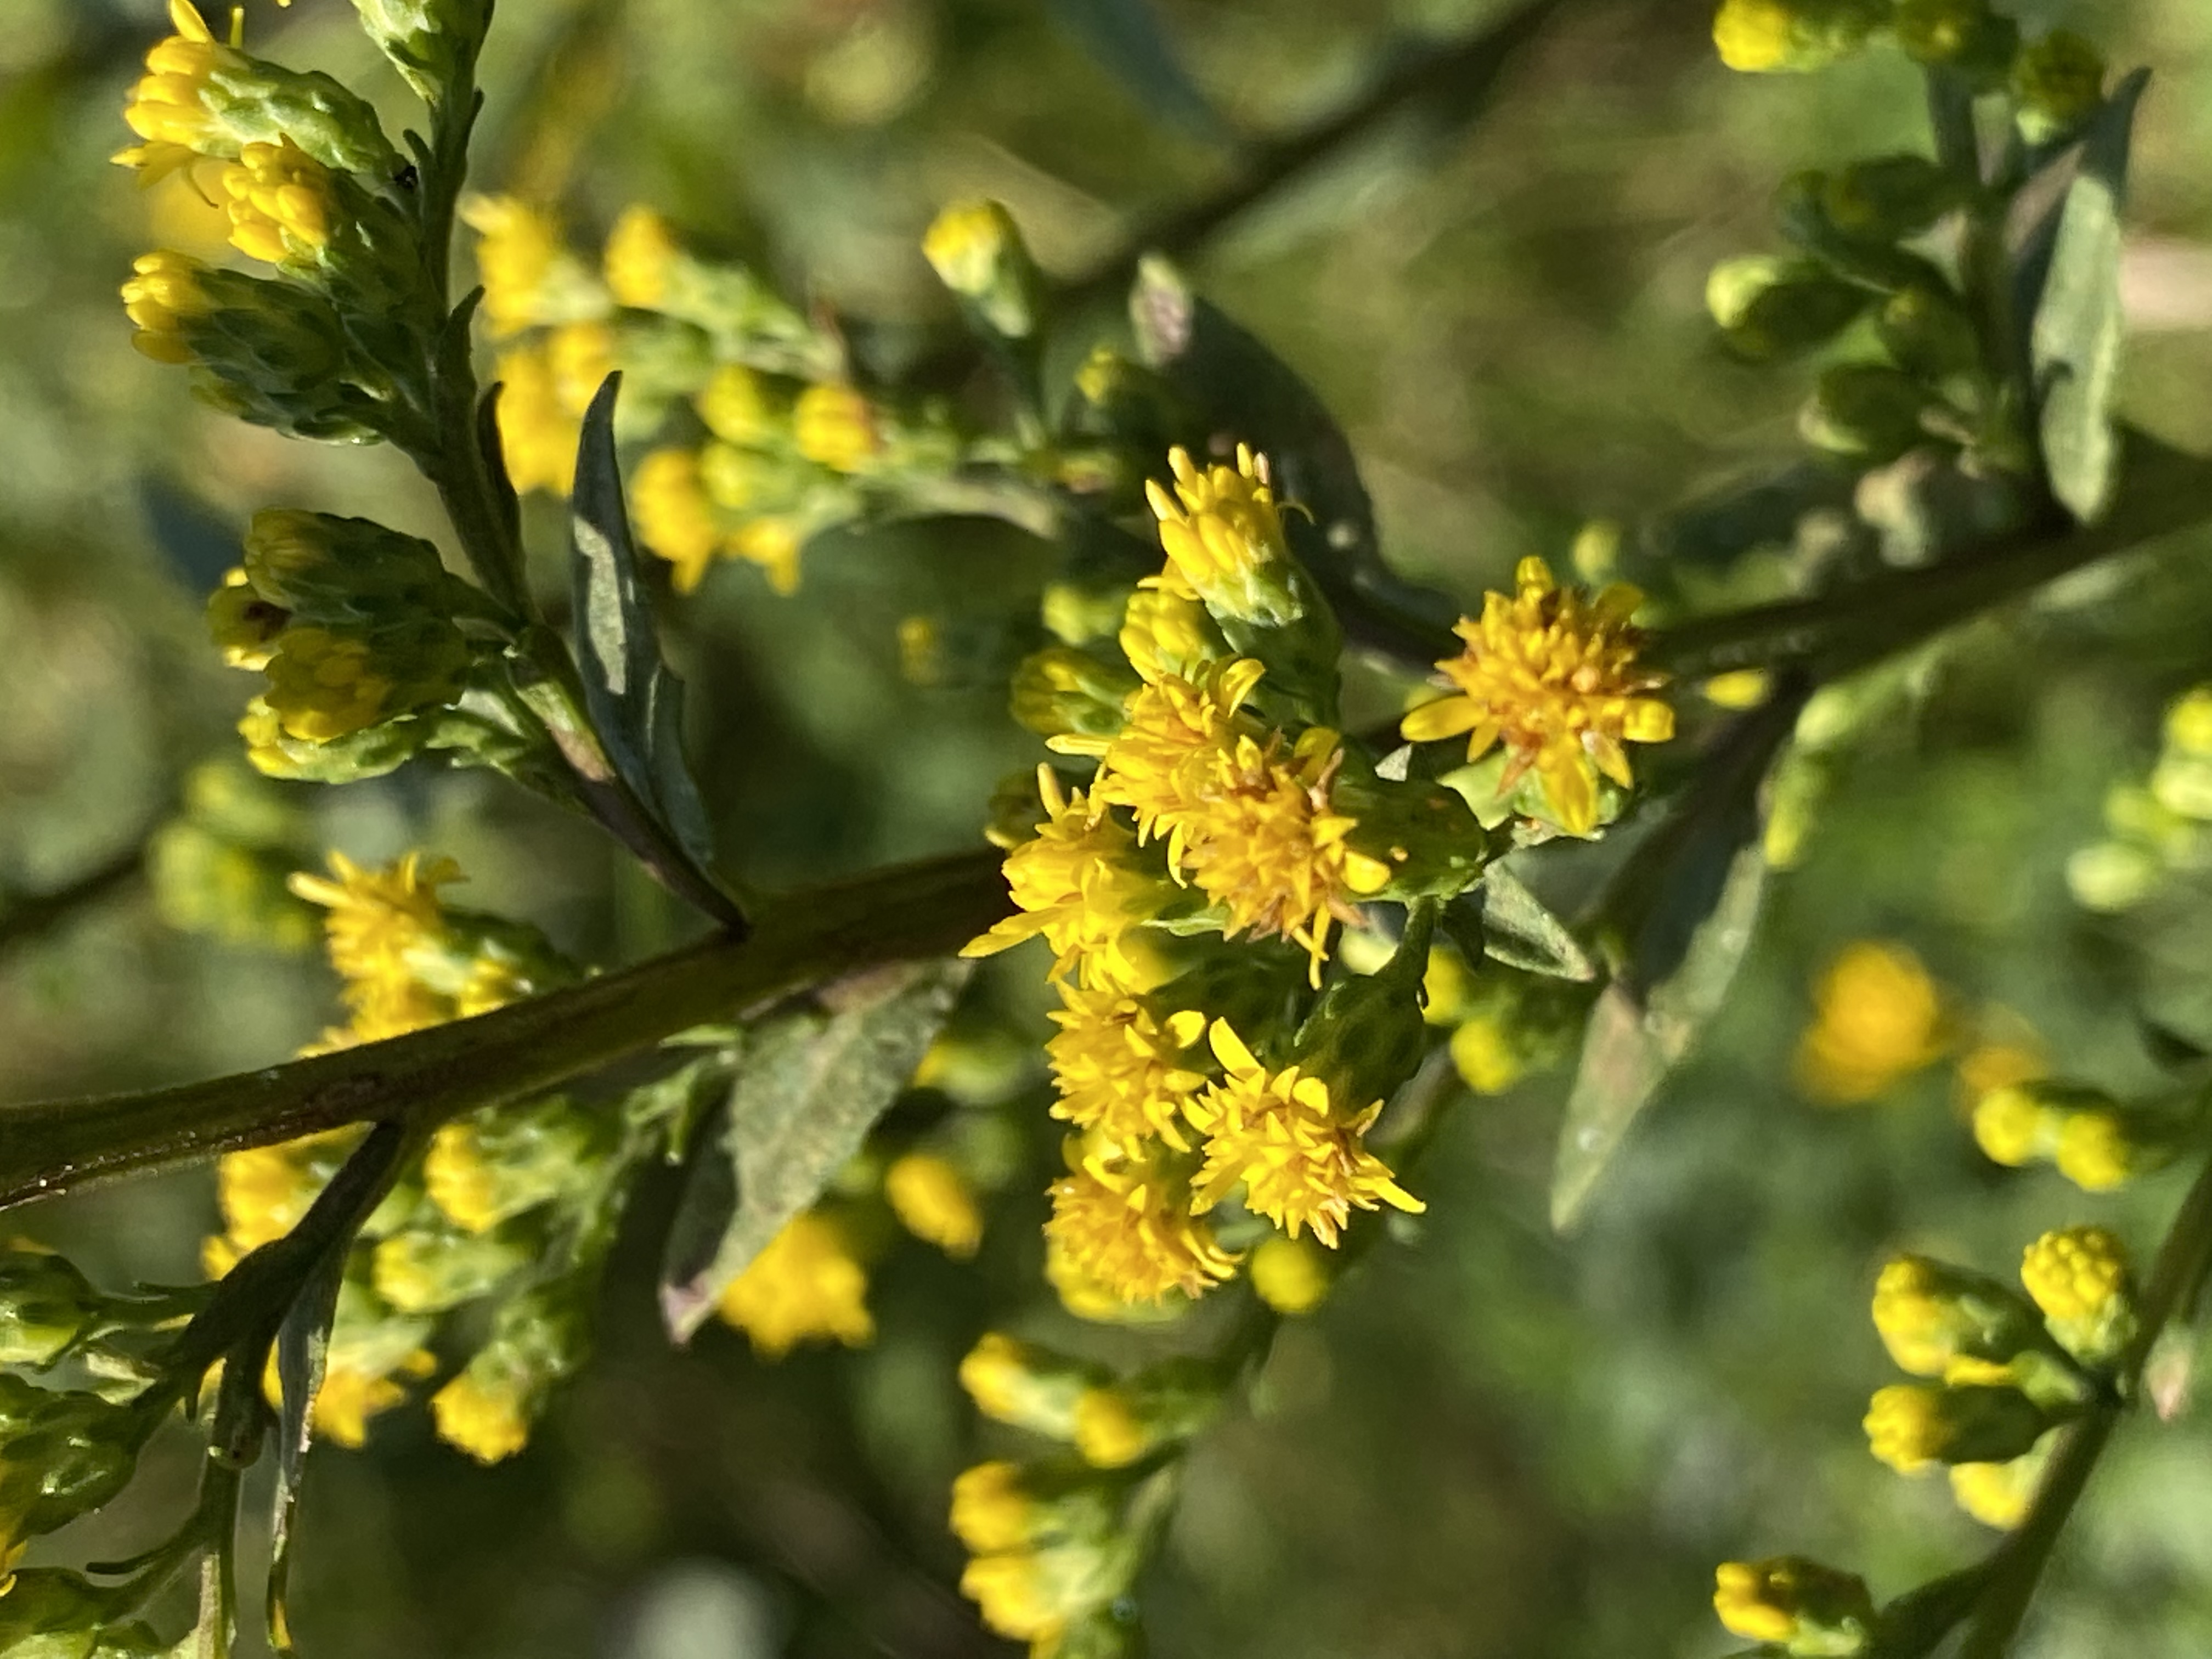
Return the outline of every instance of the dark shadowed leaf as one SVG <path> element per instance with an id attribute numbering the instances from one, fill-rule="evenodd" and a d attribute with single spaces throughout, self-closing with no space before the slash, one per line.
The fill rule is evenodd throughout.
<path id="1" fill-rule="evenodd" d="M 2033 314 L 2030 344 L 2043 449 L 2052 493 L 2078 520 L 2087 522 L 2101 515 L 2111 496 L 2119 447 L 2111 412 L 2118 383 L 2124 325 L 2119 288 L 2121 220 L 2133 117 L 2148 78 L 2147 70 L 2131 75 L 2092 118 L 2084 139 L 2076 174 L 2062 198 L 2040 295 Z"/>
<path id="2" fill-rule="evenodd" d="M 1182 64 L 1150 0 L 1048 0 L 1048 10 L 1060 25 L 1082 43 L 1097 62 L 1129 90 L 1148 110 L 1201 137 L 1223 142 L 1231 136 L 1227 126 Z"/>
<path id="3" fill-rule="evenodd" d="M 1552 1221 L 1563 1231 L 1575 1223 L 1631 1126 L 1717 1012 L 1752 937 L 1765 886 L 1762 785 L 1803 703 L 1804 690 L 1778 687 L 1766 704 L 1743 715 L 1723 732 L 1659 826 L 1624 865 L 1601 909 L 1604 923 L 1620 939 L 1624 959 L 1591 1013 L 1559 1143 L 1552 1196 Z"/>
<path id="4" fill-rule="evenodd" d="M 1476 893 L 1480 909 L 1483 953 L 1507 965 L 1547 976 L 1580 981 L 1595 979 L 1598 969 L 1568 927 L 1501 863 L 1489 865 Z"/>
<path id="5" fill-rule="evenodd" d="M 584 416 L 572 503 L 571 570 L 577 649 L 589 715 L 617 774 L 641 804 L 672 831 L 709 889 L 717 889 L 708 822 L 682 747 L 682 687 L 663 659 L 628 520 L 613 432 L 614 412 L 622 376 L 609 374 Z"/>
<path id="6" fill-rule="evenodd" d="M 952 1006 L 969 968 L 963 961 L 896 965 L 825 986 L 805 1006 L 777 1016 L 747 1036 L 726 1106 L 708 1144 L 702 1147 L 672 1230 L 663 1274 L 662 1304 L 665 1323 L 678 1340 L 686 1340 L 713 1311 L 725 1290 L 786 1224 L 813 1203 L 909 1079 Z"/>

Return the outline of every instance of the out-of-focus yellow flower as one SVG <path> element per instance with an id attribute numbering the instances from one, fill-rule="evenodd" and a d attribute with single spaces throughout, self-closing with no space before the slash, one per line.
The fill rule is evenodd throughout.
<path id="1" fill-rule="evenodd" d="M 832 1340 L 857 1348 L 872 1340 L 876 1327 L 866 1305 L 866 1270 L 851 1250 L 842 1228 L 828 1217 L 809 1210 L 788 1223 L 723 1294 L 717 1310 L 725 1321 L 746 1333 L 757 1353 L 768 1359 L 778 1359 L 803 1341 Z"/>
<path id="2" fill-rule="evenodd" d="M 1626 788 L 1634 781 L 1624 744 L 1666 742 L 1674 732 L 1674 710 L 1653 693 L 1666 677 L 1636 666 L 1643 636 L 1630 621 L 1643 599 L 1638 589 L 1618 583 L 1588 599 L 1579 589 L 1559 586 L 1543 559 L 1522 560 L 1514 595 L 1489 594 L 1480 619 L 1462 618 L 1455 629 L 1467 646 L 1461 655 L 1437 665 L 1457 691 L 1413 708 L 1401 721 L 1402 736 L 1417 743 L 1467 735 L 1470 763 L 1502 743 L 1509 754 L 1501 793 L 1534 769 L 1561 829 L 1585 837 L 1597 828 L 1600 775 Z"/>
<path id="3" fill-rule="evenodd" d="M 963 1261 L 974 1255 L 981 1242 L 984 1221 L 968 1181 L 949 1160 L 935 1153 L 919 1152 L 902 1155 L 885 1171 L 884 1194 L 895 1214 L 910 1233 Z"/>
<path id="4" fill-rule="evenodd" d="M 1946 1045 L 1942 997 L 1915 954 L 1898 944 L 1860 940 L 1844 948 L 1829 966 L 1815 989 L 1815 1016 L 1799 1043 L 1796 1060 L 1796 1079 L 1808 1093 L 1829 1103 L 1853 1103 L 1870 1100 L 1940 1056 Z"/>
<path id="5" fill-rule="evenodd" d="M 495 374 L 501 386 L 496 417 L 507 471 L 516 491 L 523 493 L 539 489 L 565 497 L 573 487 L 581 422 L 562 399 L 561 385 L 544 343 L 533 343 L 502 351 L 496 359 Z"/>
<path id="6" fill-rule="evenodd" d="M 133 347 L 152 360 L 172 365 L 191 364 L 197 356 L 185 338 L 185 324 L 209 314 L 214 307 L 198 276 L 205 267 L 183 252 L 159 250 L 139 256 L 134 262 L 132 276 L 121 288 L 126 313 L 139 331 L 132 338 Z"/>
<path id="7" fill-rule="evenodd" d="M 1069 1153 L 1070 1172 L 1050 1188 L 1054 1212 L 1046 1224 L 1047 1242 L 1062 1251 L 1086 1278 L 1122 1303 L 1156 1303 L 1173 1291 L 1194 1298 L 1235 1275 L 1237 1257 L 1221 1247 L 1210 1225 L 1194 1215 L 1190 1188 L 1176 1173 L 1163 1147 L 1144 1143 L 1085 1147 L 1072 1140 Z"/>
<path id="8" fill-rule="evenodd" d="M 457 1376 L 431 1397 L 431 1407 L 439 1437 L 483 1465 L 495 1464 L 519 1453 L 527 1443 L 530 1426 L 524 1402 L 517 1392 L 478 1376 L 473 1368 Z"/>
<path id="9" fill-rule="evenodd" d="M 225 1231 L 204 1242 L 203 1264 L 210 1277 L 220 1277 L 250 1251 L 284 1237 L 296 1225 L 359 1138 L 356 1131 L 341 1128 L 277 1145 L 248 1148 L 223 1155 L 217 1162 L 217 1197 Z"/>
<path id="10" fill-rule="evenodd" d="M 1869 1591 L 1861 1579 L 1802 1557 L 1787 1556 L 1755 1562 L 1727 1562 L 1717 1568 L 1714 1607 L 1719 1620 L 1731 1633 L 1747 1639 L 1785 1646 L 1791 1654 L 1832 1656 L 1843 1659 L 1860 1652 L 1870 1638 L 1875 1619 Z"/>
<path id="11" fill-rule="evenodd" d="M 604 252 L 604 269 L 608 288 L 621 306 L 641 309 L 656 309 L 667 299 L 672 273 L 683 255 L 661 216 L 643 205 L 631 205 L 620 215 L 608 236 Z"/>
<path id="12" fill-rule="evenodd" d="M 367 1368 L 347 1363 L 342 1355 L 329 1364 L 313 1407 L 313 1423 L 318 1434 L 342 1446 L 358 1450 L 366 1443 L 368 1420 L 405 1402 L 409 1393 L 400 1376 L 420 1381 L 435 1370 L 435 1360 L 425 1349 L 410 1349 L 391 1370 Z"/>
<path id="13" fill-rule="evenodd" d="M 781 431 L 777 411 L 760 374 L 742 364 L 727 364 L 720 368 L 695 400 L 701 418 L 715 436 L 730 444 L 757 447 L 772 441 Z"/>
<path id="14" fill-rule="evenodd" d="M 1328 1263 L 1322 1253 L 1306 1240 L 1278 1237 L 1266 1239 L 1254 1250 L 1249 1271 L 1253 1288 L 1264 1304 L 1279 1314 L 1294 1316 L 1310 1312 L 1325 1299 L 1332 1281 Z"/>
<path id="15" fill-rule="evenodd" d="M 720 547 L 722 538 L 712 504 L 700 483 L 698 458 L 692 450 L 664 447 L 652 452 L 640 463 L 633 477 L 630 502 L 640 538 L 650 550 L 673 566 L 673 583 L 679 593 L 695 591 Z"/>
<path id="16" fill-rule="evenodd" d="M 1126 1584 L 1127 1568 L 1098 1547 L 1086 1541 L 1069 1541 L 1035 1549 L 979 1556 L 969 1562 L 960 1580 L 961 1593 L 977 1603 L 983 1621 L 998 1634 L 1031 1644 L 1031 1659 L 1052 1659 L 1073 1621 L 1110 1602 Z"/>
<path id="17" fill-rule="evenodd" d="M 793 441 L 800 453 L 811 461 L 841 473 L 865 471 L 883 453 L 884 443 L 875 410 L 866 397 L 849 386 L 826 384 L 811 386 L 800 394 L 793 410 Z"/>
<path id="18" fill-rule="evenodd" d="M 1322 1244 L 1334 1247 L 1353 1207 L 1372 1210 L 1384 1205 L 1416 1213 L 1426 1207 L 1399 1186 L 1389 1167 L 1365 1148 L 1363 1134 L 1382 1109 L 1379 1099 L 1364 1108 L 1338 1105 L 1325 1081 L 1291 1066 L 1270 1073 L 1224 1020 L 1215 1020 L 1208 1031 L 1211 1046 L 1227 1074 L 1187 1108 L 1190 1121 L 1206 1135 L 1204 1164 L 1194 1186 L 1193 1207 L 1208 1210 L 1241 1185 L 1246 1206 L 1296 1238 L 1307 1227 Z"/>
<path id="19" fill-rule="evenodd" d="M 483 289 L 483 312 L 494 338 L 508 337 L 547 319 L 544 303 L 548 284 L 565 254 L 558 227 L 548 215 L 513 196 L 474 197 L 462 203 L 459 216 L 479 234 L 475 255 Z M 503 359 L 501 373 L 507 375 Z"/>

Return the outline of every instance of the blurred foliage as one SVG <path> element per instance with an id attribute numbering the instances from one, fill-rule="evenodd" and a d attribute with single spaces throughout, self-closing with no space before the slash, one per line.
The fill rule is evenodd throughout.
<path id="1" fill-rule="evenodd" d="M 2069 858 L 2107 836 L 2107 791 L 2151 775 L 2164 703 L 2206 672 L 2212 592 L 2198 549 L 2093 571 L 1892 672 L 1875 717 L 1833 755 L 1814 833 L 1772 900 L 1713 1039 L 1644 1122 L 1578 1234 L 1554 1237 L 1544 1206 L 1562 1089 L 1540 1081 L 1474 1103 L 1436 1149 L 1424 1185 L 1442 1198 L 1359 1267 L 1360 1286 L 1284 1334 L 1255 1405 L 1202 1443 L 1146 1603 L 1162 1656 L 1712 1654 L 1711 1563 L 1778 1544 L 1856 1565 L 1885 1594 L 1965 1561 L 1984 1536 L 1936 1484 L 1899 1482 L 1866 1457 L 1857 1419 L 1884 1366 L 1864 1306 L 1879 1261 L 1909 1248 L 2002 1272 L 2054 1220 L 2099 1220 L 2148 1249 L 2180 1176 L 2094 1199 L 1975 1155 L 1954 1073 L 1964 1033 L 2018 1025 L 2070 1073 L 2123 1089 L 2152 1076 L 2134 1007 L 2212 1042 L 2201 871 L 2118 914 L 2083 913 L 2068 894 Z M 1918 87 L 1893 61 L 1863 60 L 1814 80 L 1729 77 L 1712 59 L 1704 6 L 1571 0 L 1479 111 L 1412 110 L 1237 219 L 1193 261 L 1208 295 L 1307 375 L 1352 435 L 1392 560 L 1469 603 L 1528 553 L 1559 554 L 1591 519 L 1640 522 L 1792 452 L 1796 383 L 1720 351 L 1701 301 L 1711 264 L 1764 242 L 1773 182 L 1797 166 L 1922 142 Z M 653 202 L 692 240 L 875 320 L 866 349 L 896 363 L 950 312 L 916 247 L 938 204 L 981 193 L 1008 203 L 1048 270 L 1082 270 L 1136 222 L 1226 177 L 1230 145 L 1334 109 L 1422 33 L 1466 29 L 1501 11 L 1473 0 L 1162 0 L 1156 13 L 1189 79 L 1140 96 L 1153 44 L 1113 44 L 1114 6 L 965 0 L 503 0 L 479 179 L 549 202 L 590 242 L 632 201 Z M 672 1352 L 653 1322 L 649 1252 L 618 1247 L 597 1364 L 521 1460 L 482 1472 L 399 1415 L 365 1453 L 318 1455 L 298 1577 L 312 1650 L 327 1656 L 945 1655 L 1001 1650 L 949 1589 L 960 1559 L 942 1521 L 951 1475 L 988 1447 L 952 1376 L 991 1310 L 1036 1292 L 1037 1206 L 1009 1200 L 972 1265 L 905 1241 L 875 1264 L 875 1343 L 762 1364 L 726 1329 Z M 38 892 L 95 869 L 175 810 L 196 763 L 232 751 L 237 687 L 202 645 L 199 610 L 253 507 L 295 500 L 437 536 L 435 505 L 395 455 L 286 445 L 192 404 L 179 380 L 130 353 L 113 289 L 147 240 L 209 248 L 220 223 L 179 177 L 149 193 L 108 165 L 122 92 L 159 22 L 152 0 L 9 0 L 0 71 L 0 888 Z M 726 750 L 699 757 L 708 800 L 746 878 L 776 886 L 973 842 L 993 783 L 1029 752 L 1004 714 L 1002 647 L 957 650 L 921 686 L 902 678 L 900 623 L 958 591 L 1034 596 L 1042 562 L 1004 525 L 947 520 L 817 544 L 796 599 L 727 572 L 678 612 L 671 650 Z M 129 885 L 0 963 L 0 1087 L 11 1099 L 126 1088 L 271 1062 L 328 1022 L 332 984 L 273 946 L 298 933 L 276 904 L 261 941 L 176 932 Z M 2212 348 L 2212 27 L 2192 0 L 2026 6 L 2158 71 L 2138 129 L 2124 287 L 2136 330 L 2121 403 L 2137 425 L 2200 447 Z M 434 847 L 473 872 L 470 902 L 531 919 L 580 959 L 630 961 L 684 936 L 678 908 L 587 829 L 479 776 L 412 774 L 300 798 L 256 842 L 273 857 Z M 2212 1434 L 2193 1422 L 2122 1439 L 2059 1560 L 2027 1652 L 2181 1659 L 2212 1649 Z M 1818 1104 L 1790 1081 L 1817 981 L 1847 943 L 1871 937 L 1916 951 L 1951 1012 L 1942 1053 L 1860 1105 Z M 197 1176 L 30 1212 L 22 1224 L 106 1279 L 188 1279 L 214 1208 Z M 399 88 L 332 0 L 250 9 L 256 43 L 399 102 Z M 57 1545 L 119 1555 L 143 1544 L 133 1517 L 176 1506 L 192 1456 L 180 1435 L 143 1496 Z M 1020 975 L 986 973 L 985 994 L 1026 1006 Z"/>

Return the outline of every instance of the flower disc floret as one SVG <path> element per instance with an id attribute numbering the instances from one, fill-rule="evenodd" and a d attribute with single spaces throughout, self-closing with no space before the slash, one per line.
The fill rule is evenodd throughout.
<path id="1" fill-rule="evenodd" d="M 1457 690 L 1410 711 L 1401 727 L 1407 740 L 1422 743 L 1467 734 L 1467 759 L 1475 761 L 1502 743 L 1509 754 L 1501 793 L 1533 768 L 1542 783 L 1561 829 L 1585 837 L 1597 828 L 1600 775 L 1626 788 L 1634 781 L 1624 743 L 1662 743 L 1674 734 L 1674 710 L 1652 693 L 1666 677 L 1636 665 L 1644 635 L 1629 621 L 1643 599 L 1636 588 L 1617 583 L 1590 599 L 1577 589 L 1559 587 L 1541 558 L 1521 561 L 1515 594 L 1490 593 L 1480 619 L 1462 618 L 1455 629 L 1467 645 L 1461 655 L 1437 665 Z"/>
<path id="2" fill-rule="evenodd" d="M 1426 1206 L 1400 1187 L 1389 1166 L 1365 1148 L 1363 1136 L 1382 1109 L 1380 1100 L 1354 1111 L 1340 1109 L 1324 1079 L 1303 1073 L 1296 1065 L 1272 1073 L 1257 1060 L 1226 1021 L 1216 1019 L 1209 1031 L 1210 1044 L 1227 1075 L 1191 1103 L 1187 1115 L 1206 1138 L 1203 1165 L 1194 1184 L 1193 1207 L 1202 1212 L 1217 1205 L 1242 1185 L 1246 1206 L 1295 1238 L 1308 1227 L 1322 1243 L 1334 1248 L 1353 1208 L 1373 1210 L 1384 1204 L 1408 1212 L 1420 1212 Z"/>

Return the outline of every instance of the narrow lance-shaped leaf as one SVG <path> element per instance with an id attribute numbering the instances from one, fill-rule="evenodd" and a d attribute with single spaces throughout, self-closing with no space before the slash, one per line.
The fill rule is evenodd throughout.
<path id="1" fill-rule="evenodd" d="M 1630 1127 L 1670 1073 L 1683 1060 L 1718 1007 L 1749 944 L 1765 889 L 1762 785 L 1804 702 L 1804 687 L 1778 687 L 1766 704 L 1744 715 L 1722 734 L 1662 823 L 1625 864 L 1603 908 L 1624 936 L 1626 958 L 1592 1011 L 1557 1151 L 1552 1198 L 1553 1224 L 1562 1231 L 1574 1224 Z"/>
<path id="2" fill-rule="evenodd" d="M 1231 136 L 1225 123 L 1184 68 L 1151 0 L 1048 0 L 1048 9 L 1060 25 L 1085 44 L 1097 62 L 1154 112 L 1202 137 L 1220 142 Z"/>
<path id="3" fill-rule="evenodd" d="M 2138 70 L 2090 119 L 2076 173 L 2060 204 L 2047 267 L 2033 316 L 2030 344 L 2043 453 L 2051 492 L 2076 520 L 2086 523 L 2100 517 L 2111 498 L 2120 447 L 2112 413 L 2118 378 L 2124 324 L 2119 284 L 2121 221 L 2133 118 L 2149 72 Z"/>
<path id="4" fill-rule="evenodd" d="M 615 771 L 637 799 L 674 835 L 709 890 L 718 890 L 708 818 L 681 746 L 682 687 L 663 659 L 627 514 L 612 428 L 621 374 L 609 374 L 584 416 L 572 502 L 572 579 L 577 648 L 588 712 Z"/>
<path id="5" fill-rule="evenodd" d="M 1567 927 L 1502 863 L 1493 863 L 1486 869 L 1475 896 L 1480 906 L 1482 953 L 1506 965 L 1547 976 L 1584 982 L 1596 977 L 1597 967 Z"/>
<path id="6" fill-rule="evenodd" d="M 717 1133 L 696 1159 L 669 1237 L 661 1296 L 665 1322 L 678 1340 L 687 1340 L 709 1316 L 726 1289 L 786 1224 L 815 1201 L 909 1079 L 950 1012 L 969 968 L 957 961 L 896 965 L 823 987 L 806 1006 L 779 1016 L 748 1036 Z"/>

